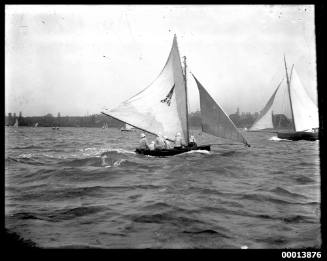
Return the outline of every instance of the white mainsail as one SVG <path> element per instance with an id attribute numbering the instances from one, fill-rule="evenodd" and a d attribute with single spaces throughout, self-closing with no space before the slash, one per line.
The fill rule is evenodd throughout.
<path id="1" fill-rule="evenodd" d="M 19 124 L 18 119 L 17 118 L 14 125 L 12 126 L 17 127 L 19 126 Z"/>
<path id="2" fill-rule="evenodd" d="M 172 140 L 179 131 L 184 139 L 188 136 L 187 121 L 187 110 L 186 91 L 184 77 L 181 65 L 180 56 L 177 44 L 177 40 L 175 35 L 170 53 L 164 68 L 154 82 L 137 94 L 119 105 L 115 109 L 107 110 L 103 113 L 111 116 L 138 128 L 154 134 L 161 134 L 166 136 Z"/>
<path id="3" fill-rule="evenodd" d="M 290 86 L 291 90 L 290 93 L 291 97 L 295 128 L 296 131 L 304 131 L 310 129 L 319 127 L 318 108 L 310 98 L 307 93 L 303 86 L 294 67 L 292 74 L 292 78 L 290 80 Z"/>
<path id="4" fill-rule="evenodd" d="M 236 127 L 228 116 L 209 94 L 193 74 L 192 74 L 197 84 L 200 96 L 200 103 L 202 126 L 202 130 L 205 132 L 215 136 L 241 142 L 249 146 L 250 146 L 245 138 L 242 134 Z"/>

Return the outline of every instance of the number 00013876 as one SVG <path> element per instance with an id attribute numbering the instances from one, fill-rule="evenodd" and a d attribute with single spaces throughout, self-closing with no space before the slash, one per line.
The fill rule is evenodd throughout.
<path id="1" fill-rule="evenodd" d="M 321 252 L 309 251 L 283 251 L 282 254 L 282 258 L 307 258 L 305 259 L 314 258 L 321 258 Z"/>

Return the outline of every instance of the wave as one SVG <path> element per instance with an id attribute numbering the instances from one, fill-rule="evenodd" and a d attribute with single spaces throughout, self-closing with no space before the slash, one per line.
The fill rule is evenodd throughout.
<path id="1" fill-rule="evenodd" d="M 272 192 L 276 194 L 289 197 L 300 198 L 307 198 L 306 196 L 293 192 L 291 192 L 286 189 L 279 187 L 275 187 L 275 188 L 270 190 L 270 192 Z"/>
<path id="2" fill-rule="evenodd" d="M 40 201 L 53 201 L 68 200 L 72 200 L 81 197 L 104 197 L 108 193 L 116 191 L 144 190 L 158 190 L 162 188 L 161 186 L 157 186 L 150 184 L 143 184 L 127 186 L 105 186 L 97 185 L 93 186 L 67 187 L 56 189 L 50 189 L 47 185 L 41 184 L 30 187 L 26 186 L 24 188 L 24 192 L 14 197 L 16 200 L 25 201 L 37 200 Z M 41 190 L 40 188 L 45 187 L 47 188 Z"/>
<path id="3" fill-rule="evenodd" d="M 182 231 L 183 233 L 192 234 L 198 234 L 209 235 L 213 235 L 226 238 L 231 238 L 231 237 L 224 233 L 222 233 L 212 229 L 205 229 L 203 230 L 188 231 L 186 230 Z"/>
<path id="4" fill-rule="evenodd" d="M 92 166 L 96 167 L 96 166 L 100 167 L 101 165 L 101 159 L 98 157 L 88 157 L 90 158 L 85 157 L 87 158 L 83 158 L 65 159 L 62 161 L 58 161 L 57 165 L 62 166 L 75 167 Z"/>
<path id="5" fill-rule="evenodd" d="M 28 153 L 26 154 L 22 154 L 18 155 L 18 157 L 16 158 L 21 159 L 29 159 L 33 157 L 33 153 Z"/>
<path id="6" fill-rule="evenodd" d="M 151 214 L 131 215 L 130 218 L 133 222 L 142 223 L 154 223 L 163 224 L 168 223 L 173 225 L 177 225 L 183 224 L 183 226 L 189 226 L 201 224 L 205 224 L 203 222 L 198 219 L 194 218 L 181 216 L 177 216 L 175 211 L 167 211 L 169 212 Z"/>
<path id="7" fill-rule="evenodd" d="M 255 215 L 255 217 L 266 219 L 279 220 L 286 223 L 290 223 L 294 224 L 301 223 L 317 223 L 315 219 L 314 221 L 311 217 L 309 217 L 302 215 L 291 215 L 284 217 L 286 216 L 279 216 L 263 214 L 258 214 L 260 215 Z"/>
<path id="8" fill-rule="evenodd" d="M 28 149 L 42 149 L 46 147 L 33 145 L 28 145 L 26 146 L 20 146 L 12 147 L 10 148 L 16 150 L 21 149 L 21 150 Z"/>
<path id="9" fill-rule="evenodd" d="M 35 158 L 33 154 L 22 154 L 16 157 L 11 157 L 9 156 L 5 158 L 5 164 L 17 164 L 17 163 L 30 165 L 37 166 L 42 166 L 45 164 L 39 160 L 40 159 Z"/>
<path id="10" fill-rule="evenodd" d="M 300 175 L 302 176 L 292 178 L 298 183 L 302 185 L 311 183 L 315 183 L 316 182 L 315 179 L 308 177 L 304 175 Z"/>
<path id="11" fill-rule="evenodd" d="M 214 195 L 223 195 L 224 193 L 218 190 L 204 187 L 200 187 L 190 186 L 188 189 L 191 191 L 193 191 L 197 193 L 203 194 Z"/>
<path id="12" fill-rule="evenodd" d="M 36 219 L 43 220 L 51 222 L 56 222 L 60 221 L 69 220 L 80 217 L 88 215 L 97 213 L 102 211 L 106 208 L 99 206 L 91 206 L 89 207 L 77 207 L 73 208 L 56 210 L 52 211 L 49 213 L 35 213 L 23 212 L 12 214 L 11 217 L 15 219 L 25 220 L 26 219 Z"/>
<path id="13" fill-rule="evenodd" d="M 172 206 L 164 202 L 156 202 L 156 203 L 148 205 L 142 208 L 144 210 L 160 210 L 170 208 L 171 210 Z"/>
<path id="14" fill-rule="evenodd" d="M 115 148 L 113 149 L 106 149 L 106 151 L 101 154 L 101 156 L 104 155 L 108 155 L 108 154 L 110 155 L 114 153 L 121 154 L 136 154 L 136 152 L 134 151 L 122 149 Z"/>
<path id="15" fill-rule="evenodd" d="M 106 162 L 106 157 L 101 157 L 101 166 L 103 166 L 107 168 L 110 167 L 116 167 L 120 166 L 123 162 L 127 162 L 126 161 L 125 159 L 122 159 L 114 161 L 110 160 L 112 161 L 109 163 L 113 164 L 111 165 Z"/>
<path id="16" fill-rule="evenodd" d="M 269 195 L 263 194 L 245 194 L 240 196 L 241 199 L 253 200 L 256 201 L 265 201 L 280 204 L 286 205 L 289 204 L 305 204 L 305 203 L 293 201 L 285 200 L 287 199 L 276 198 Z"/>
<path id="17" fill-rule="evenodd" d="M 57 201 L 69 199 L 70 200 L 81 197 L 82 196 L 96 196 L 103 195 L 103 190 L 105 190 L 106 189 L 100 186 L 93 186 L 95 187 L 75 188 L 56 189 L 48 190 L 50 189 L 39 190 L 35 192 L 28 191 L 28 187 L 25 191 L 27 192 L 21 193 L 19 196 L 15 196 L 16 200 L 25 201 L 44 201 L 48 202 L 53 201 Z"/>
<path id="18" fill-rule="evenodd" d="M 98 167 L 117 167 L 124 163 L 125 162 L 127 162 L 127 158 L 122 158 L 122 156 L 118 154 L 112 153 L 111 154 L 105 153 L 107 154 L 97 155 L 98 156 L 85 157 L 85 155 L 82 157 L 72 158 L 66 157 L 68 158 L 63 158 L 64 160 L 59 162 L 58 165 L 62 166 L 77 167 L 83 167 L 87 166 Z"/>

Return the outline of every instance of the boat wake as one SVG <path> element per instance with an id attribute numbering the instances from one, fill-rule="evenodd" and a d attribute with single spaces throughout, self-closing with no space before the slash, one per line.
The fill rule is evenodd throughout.
<path id="1" fill-rule="evenodd" d="M 101 157 L 101 166 L 105 167 L 106 168 L 113 167 L 117 167 L 121 165 L 121 163 L 125 162 L 127 160 L 125 159 L 113 160 L 104 155 L 104 156 Z"/>
<path id="2" fill-rule="evenodd" d="M 190 154 L 197 153 L 206 154 L 210 154 L 210 151 L 204 150 L 192 150 L 185 153 Z"/>
<path id="3" fill-rule="evenodd" d="M 278 138 L 277 136 L 272 136 L 272 137 L 268 139 L 271 141 L 290 141 L 290 140 Z"/>
<path id="4" fill-rule="evenodd" d="M 137 154 L 133 151 L 132 151 L 121 149 L 110 149 L 105 152 L 102 153 L 100 157 L 101 157 L 101 166 L 104 167 L 108 168 L 111 167 L 117 167 L 121 165 L 122 163 L 127 161 L 129 155 L 134 154 L 132 155 Z"/>

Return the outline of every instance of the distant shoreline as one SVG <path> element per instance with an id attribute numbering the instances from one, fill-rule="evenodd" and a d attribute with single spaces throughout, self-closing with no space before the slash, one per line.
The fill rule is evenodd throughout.
<path id="1" fill-rule="evenodd" d="M 101 128 L 105 126 L 112 128 L 119 128 L 124 127 L 125 123 L 116 119 L 101 114 L 97 114 L 86 116 L 60 116 L 60 112 L 56 117 L 51 114 L 48 114 L 44 116 L 40 116 L 24 117 L 20 115 L 18 117 L 14 114 L 9 113 L 5 118 L 5 126 L 13 126 L 18 118 L 19 126 L 34 127 L 37 122 L 39 127 L 90 127 Z M 233 114 L 229 115 L 234 124 L 239 128 L 249 128 L 253 123 L 256 118 L 255 114 L 246 113 L 248 114 Z M 201 113 L 198 111 L 189 114 L 189 126 L 197 128 L 201 128 Z"/>

